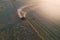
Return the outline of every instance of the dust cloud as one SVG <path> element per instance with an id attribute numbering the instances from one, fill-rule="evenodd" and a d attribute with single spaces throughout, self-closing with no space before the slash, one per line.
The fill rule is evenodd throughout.
<path id="1" fill-rule="evenodd" d="M 31 1 L 27 1 L 28 6 L 29 4 L 33 4 L 37 5 L 33 7 L 35 11 L 35 8 L 38 13 L 36 14 L 39 14 L 43 16 L 43 17 L 48 19 L 56 23 L 60 23 L 60 0 L 29 0 Z"/>

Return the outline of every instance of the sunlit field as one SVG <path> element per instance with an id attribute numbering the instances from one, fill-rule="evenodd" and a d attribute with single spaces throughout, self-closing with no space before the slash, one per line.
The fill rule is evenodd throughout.
<path id="1" fill-rule="evenodd" d="M 60 0 L 0 0 L 0 40 L 60 40 Z M 26 18 L 25 20 L 21 20 L 19 16 L 21 16 L 17 13 L 19 12 L 16 10 L 20 9 L 20 14 L 22 11 L 26 11 L 22 13 L 26 13 L 25 12 L 27 13 Z"/>

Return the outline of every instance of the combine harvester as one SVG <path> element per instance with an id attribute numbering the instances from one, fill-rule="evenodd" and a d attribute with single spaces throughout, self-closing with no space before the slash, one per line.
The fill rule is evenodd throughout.
<path id="1" fill-rule="evenodd" d="M 44 40 L 44 38 L 39 32 L 36 28 L 32 23 L 32 21 L 31 23 L 28 16 L 27 18 L 27 11 L 23 9 L 28 8 L 32 10 L 35 8 L 30 8 L 34 6 L 35 5 L 26 5 L 28 6 L 24 6 L 18 9 L 17 8 L 18 15 L 21 20 L 25 20 L 31 27 L 37 34 L 38 37 L 42 40 Z"/>

